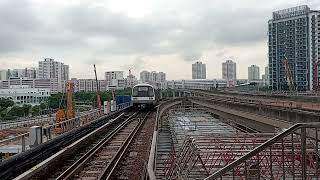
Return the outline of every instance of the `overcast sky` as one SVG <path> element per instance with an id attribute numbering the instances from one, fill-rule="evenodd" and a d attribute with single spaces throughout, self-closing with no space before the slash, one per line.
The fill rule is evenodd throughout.
<path id="1" fill-rule="evenodd" d="M 247 67 L 253 64 L 260 66 L 260 72 L 264 74 L 264 68 L 267 64 L 267 22 L 271 17 L 273 11 L 305 4 L 314 10 L 320 10 L 320 0 L 272 0 L 268 1 L 256 0 L 103 0 L 0 0 L 0 69 L 32 67 L 37 66 L 37 62 L 47 56 L 70 65 L 70 76 L 78 78 L 93 78 L 93 63 L 97 63 L 98 76 L 102 79 L 104 71 L 121 70 L 127 72 L 130 67 L 134 73 L 139 79 L 139 72 L 143 70 L 153 70 L 167 72 L 167 79 L 191 79 L 191 64 L 198 60 L 207 64 L 207 78 L 221 78 L 221 63 L 227 59 L 231 59 L 237 63 L 238 78 L 247 78 Z"/>

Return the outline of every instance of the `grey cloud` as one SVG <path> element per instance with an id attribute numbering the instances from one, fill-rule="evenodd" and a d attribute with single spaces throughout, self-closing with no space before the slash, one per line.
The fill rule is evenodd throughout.
<path id="1" fill-rule="evenodd" d="M 122 70 L 127 71 L 130 69 L 132 70 L 130 71 L 134 74 L 138 74 L 136 73 L 144 69 L 145 67 L 146 69 L 145 64 L 145 59 L 144 61 L 143 57 L 136 57 L 133 61 L 132 63 L 128 64 L 126 64 L 122 66 L 121 67 Z"/>
<path id="2" fill-rule="evenodd" d="M 259 42 L 263 40 L 267 37 L 267 24 L 270 12 L 265 12 L 260 10 L 248 9 L 239 9 L 235 12 L 220 12 L 215 15 L 210 15 L 208 20 L 215 18 L 215 27 L 217 27 L 213 29 L 214 38 L 217 43 L 221 43 L 227 45 L 247 45 L 251 43 Z"/>
<path id="3" fill-rule="evenodd" d="M 137 20 L 128 17 L 122 14 L 111 13 L 102 8 L 92 7 L 85 5 L 80 5 L 66 8 L 62 16 L 61 26 L 66 28 L 73 33 L 80 34 L 84 37 L 97 36 L 107 41 L 111 36 L 114 40 L 101 49 L 101 53 L 126 55 L 139 54 L 148 55 L 171 54 L 178 53 L 187 61 L 200 58 L 203 51 L 212 48 L 214 44 L 219 45 L 235 46 L 244 45 L 261 41 L 266 37 L 266 24 L 268 17 L 266 14 L 271 13 L 244 9 L 238 9 L 232 12 L 218 11 L 207 11 L 201 14 L 188 24 L 183 24 L 175 17 L 159 19 L 155 17 L 149 17 Z M 167 40 L 167 45 L 160 45 Z"/>
<path id="4" fill-rule="evenodd" d="M 0 53 L 14 52 L 22 50 L 28 47 L 28 36 L 35 30 L 37 26 L 41 26 L 41 24 L 32 11 L 31 7 L 28 1 L 23 0 L 19 1 L 12 0 L 5 0 L 0 2 L 0 42 Z"/>
<path id="5" fill-rule="evenodd" d="M 69 54 L 79 53 L 79 56 L 87 59 L 88 55 L 93 54 L 95 60 L 97 56 L 120 55 L 127 55 L 144 56 L 177 54 L 187 61 L 193 61 L 201 58 L 204 51 L 213 48 L 218 51 L 236 46 L 249 46 L 255 43 L 266 40 L 267 30 L 267 22 L 271 15 L 272 11 L 269 7 L 256 9 L 252 8 L 248 9 L 244 8 L 226 8 L 210 9 L 216 2 L 206 1 L 199 5 L 190 2 L 192 8 L 186 12 L 183 10 L 176 12 L 158 12 L 147 17 L 136 19 L 131 18 L 124 14 L 116 13 L 111 12 L 101 7 L 94 7 L 87 4 L 70 5 L 62 8 L 60 13 L 53 16 L 54 21 L 47 20 L 36 18 L 42 14 L 36 14 L 32 9 L 31 1 L 23 0 L 7 0 L 0 3 L 0 53 L 4 53 L 34 48 L 41 50 L 51 51 Z M 101 44 L 95 44 L 89 41 L 93 38 L 99 39 Z M 225 53 L 220 54 L 222 55 L 217 54 L 217 58 L 225 57 Z M 182 20 L 178 13 L 189 18 Z M 245 0 L 245 7 L 253 2 Z M 318 1 L 314 0 L 312 4 L 316 5 Z M 185 5 L 184 1 L 179 2 Z"/>

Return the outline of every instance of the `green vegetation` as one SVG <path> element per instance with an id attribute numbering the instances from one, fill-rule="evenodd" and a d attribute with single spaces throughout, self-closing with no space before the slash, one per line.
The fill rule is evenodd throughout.
<path id="1" fill-rule="evenodd" d="M 173 97 L 173 93 L 175 92 L 171 89 L 167 89 L 165 90 L 161 90 L 161 93 L 165 96 L 169 97 Z"/>
<path id="2" fill-rule="evenodd" d="M 75 92 L 74 94 L 74 98 L 76 103 L 81 103 L 91 105 L 93 105 L 95 108 L 97 103 L 96 102 L 97 98 L 96 96 L 96 92 Z M 59 94 L 54 94 L 49 97 L 48 102 L 48 107 L 51 109 L 58 109 L 59 107 L 65 109 L 66 107 L 66 94 L 58 93 Z M 112 92 L 110 91 L 106 91 L 100 93 L 102 103 L 105 101 L 110 101 L 112 98 Z M 123 90 L 116 90 L 115 93 L 116 96 L 121 95 L 131 95 L 131 88 L 127 88 Z"/>
<path id="3" fill-rule="evenodd" d="M 0 120 L 12 120 L 16 119 L 20 117 L 27 117 L 31 114 L 32 116 L 36 116 L 41 114 L 46 108 L 46 104 L 44 103 L 32 107 L 30 104 L 24 104 L 23 106 L 19 106 L 15 104 L 14 103 L 11 99 L 4 98 L 0 98 Z"/>
<path id="4" fill-rule="evenodd" d="M 28 104 L 24 104 L 23 106 L 16 105 L 11 99 L 4 98 L 0 98 L 0 120 L 12 120 L 16 119 L 20 117 L 37 116 L 43 114 L 49 113 L 49 110 L 55 112 L 59 107 L 65 109 L 66 107 L 66 95 L 61 93 L 56 94 L 52 94 L 46 103 L 42 103 L 39 105 L 32 106 Z M 75 92 L 74 95 L 75 101 L 78 102 L 96 107 L 96 92 Z M 101 99 L 102 103 L 105 101 L 110 101 L 112 98 L 112 94 L 110 90 L 105 92 L 101 92 Z M 131 90 L 132 89 L 128 88 L 123 90 L 116 90 L 114 95 L 131 95 Z M 88 107 L 79 107 L 78 110 L 83 111 L 88 110 Z"/>

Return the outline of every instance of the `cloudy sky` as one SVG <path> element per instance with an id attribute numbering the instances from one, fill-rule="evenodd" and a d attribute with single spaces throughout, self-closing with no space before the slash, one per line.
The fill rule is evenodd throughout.
<path id="1" fill-rule="evenodd" d="M 252 64 L 259 65 L 263 74 L 263 67 L 267 65 L 267 22 L 271 17 L 272 11 L 305 4 L 315 10 L 320 10 L 320 0 L 274 0 L 270 1 L 250 0 L 100 0 L 0 0 L 0 69 L 32 67 L 37 66 L 37 62 L 45 57 L 50 57 L 70 65 L 71 77 L 84 78 L 93 78 L 93 63 L 97 63 L 98 77 L 103 78 L 103 71 L 122 70 L 127 72 L 130 67 L 136 76 L 142 70 L 153 70 L 167 72 L 167 79 L 191 79 L 191 64 L 198 59 L 207 64 L 207 78 L 221 78 L 221 63 L 230 58 L 237 63 L 238 78 L 247 78 L 247 67 Z"/>

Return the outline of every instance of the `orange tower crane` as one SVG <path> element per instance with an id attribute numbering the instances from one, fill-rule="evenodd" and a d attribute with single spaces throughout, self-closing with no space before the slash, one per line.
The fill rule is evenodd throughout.
<path id="1" fill-rule="evenodd" d="M 74 87 L 74 83 L 70 81 L 69 80 L 66 84 L 67 104 L 67 109 L 66 113 L 60 106 L 56 114 L 56 123 L 58 124 L 55 129 L 56 133 L 58 134 L 62 133 L 62 127 L 60 123 L 69 119 L 75 118 L 75 112 L 73 96 Z M 62 95 L 61 100 L 62 102 L 63 97 Z"/>

